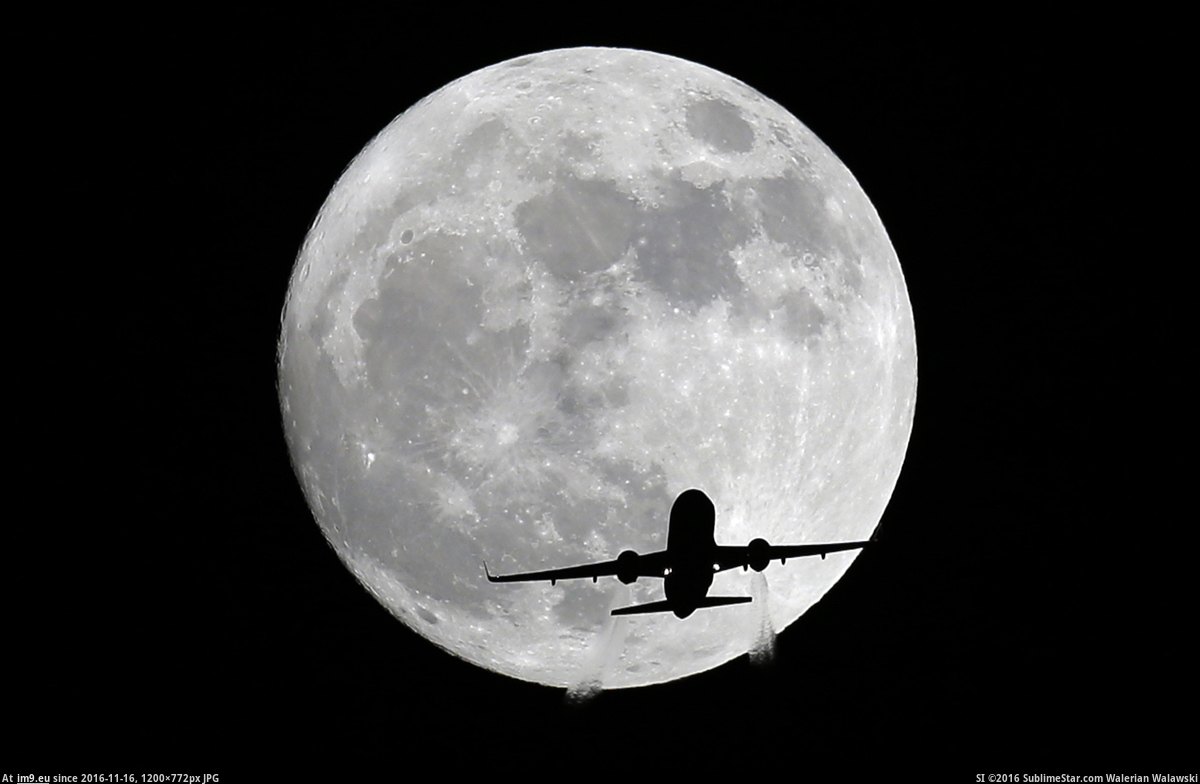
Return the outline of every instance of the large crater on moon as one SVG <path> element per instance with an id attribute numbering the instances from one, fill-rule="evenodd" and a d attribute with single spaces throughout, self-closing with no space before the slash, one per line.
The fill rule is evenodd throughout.
<path id="1" fill-rule="evenodd" d="M 661 581 L 497 585 L 484 581 L 482 560 L 498 571 L 527 571 L 613 558 L 622 549 L 661 550 L 672 499 L 689 486 L 702 488 L 717 504 L 717 541 L 738 545 L 760 535 L 780 544 L 867 538 L 877 525 L 899 474 L 911 427 L 917 375 L 912 317 L 900 266 L 874 208 L 844 165 L 788 111 L 735 79 L 692 63 L 644 51 L 575 48 L 520 58 L 473 73 L 417 103 L 371 141 L 336 184 L 304 244 L 292 277 L 280 341 L 279 391 L 292 459 L 314 515 L 340 557 L 374 595 L 415 631 L 469 661 L 515 677 L 558 686 L 599 679 L 609 689 L 658 682 L 712 668 L 749 650 L 766 609 L 776 630 L 794 621 L 842 575 L 854 554 L 796 560 L 768 570 L 768 601 L 700 612 L 682 621 L 669 614 L 610 620 L 611 606 L 662 598 Z M 748 575 L 718 574 L 711 594 L 749 594 Z"/>

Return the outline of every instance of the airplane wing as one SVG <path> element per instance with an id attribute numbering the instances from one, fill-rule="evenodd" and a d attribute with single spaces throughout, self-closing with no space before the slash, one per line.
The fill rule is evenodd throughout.
<path id="1" fill-rule="evenodd" d="M 624 551 L 617 559 L 591 564 L 506 575 L 492 575 L 484 562 L 485 573 L 489 582 L 550 581 L 552 585 L 561 579 L 591 578 L 595 582 L 601 576 L 618 576 L 624 583 L 629 583 L 641 577 L 664 577 L 667 565 L 666 550 L 640 555 L 632 551 Z"/>
<path id="2" fill-rule="evenodd" d="M 791 558 L 819 555 L 823 560 L 826 554 L 862 548 L 871 545 L 871 541 L 860 541 L 822 544 L 772 545 L 762 539 L 756 539 L 747 546 L 718 546 L 714 571 L 722 571 L 734 568 L 753 568 L 757 571 L 762 571 L 771 561 L 778 560 L 784 563 Z"/>

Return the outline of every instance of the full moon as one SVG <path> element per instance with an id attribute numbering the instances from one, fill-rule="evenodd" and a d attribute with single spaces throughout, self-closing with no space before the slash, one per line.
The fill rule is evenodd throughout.
<path id="1" fill-rule="evenodd" d="M 353 160 L 328 197 L 305 240 L 291 278 L 279 345 L 279 394 L 292 462 L 313 514 L 341 560 L 394 615 L 426 639 L 479 666 L 524 680 L 569 687 L 587 679 L 613 689 L 662 682 L 713 668 L 752 649 L 765 621 L 781 631 L 821 598 L 851 564 L 853 552 L 772 565 L 765 588 L 739 569 L 718 574 L 709 595 L 756 595 L 754 603 L 699 611 L 683 621 L 668 613 L 612 619 L 611 608 L 662 599 L 662 580 L 489 584 L 483 574 L 563 567 L 665 548 L 670 505 L 681 491 L 699 487 L 715 502 L 717 542 L 742 545 L 759 536 L 779 545 L 866 539 L 877 526 L 897 480 L 911 431 L 917 384 L 913 316 L 898 260 L 874 207 L 847 168 L 791 113 L 742 82 L 701 65 L 645 51 L 580 47 L 526 56 L 476 71 L 426 97 L 392 122 Z"/>

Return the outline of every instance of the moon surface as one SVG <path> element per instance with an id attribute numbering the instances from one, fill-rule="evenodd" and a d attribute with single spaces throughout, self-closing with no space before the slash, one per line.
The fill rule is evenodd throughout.
<path id="1" fill-rule="evenodd" d="M 747 652 L 761 638 L 763 611 L 780 631 L 816 603 L 847 569 L 855 554 L 793 560 L 767 569 L 764 602 L 698 612 L 684 621 L 665 613 L 612 620 L 611 607 L 663 598 L 661 580 L 488 584 L 480 562 L 499 572 L 548 569 L 664 548 L 670 504 L 685 488 L 703 488 L 717 507 L 717 542 L 742 545 L 759 535 L 779 544 L 864 539 L 874 532 L 897 480 L 911 430 L 916 388 L 916 349 L 911 309 L 899 262 L 875 210 L 849 171 L 815 135 L 779 105 L 734 78 L 684 60 L 643 51 L 587 48 L 544 52 L 481 69 L 428 96 L 391 123 L 355 158 L 328 196 L 295 264 L 282 321 L 278 387 L 291 458 L 313 514 L 341 559 L 374 596 L 417 633 L 470 662 L 518 678 L 561 687 L 591 681 L 609 689 L 652 684 L 707 670 Z M 752 573 L 717 574 L 710 595 L 750 595 Z"/>

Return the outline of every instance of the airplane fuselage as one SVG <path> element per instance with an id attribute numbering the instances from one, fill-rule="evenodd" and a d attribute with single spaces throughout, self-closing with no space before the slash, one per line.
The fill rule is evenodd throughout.
<path id="1" fill-rule="evenodd" d="M 713 573 L 710 567 L 706 565 L 701 569 L 690 568 L 690 564 L 686 567 L 675 567 L 664 579 L 664 590 L 667 601 L 671 603 L 671 610 L 678 618 L 686 618 L 696 610 L 701 600 L 705 598 L 713 580 Z"/>
<path id="2" fill-rule="evenodd" d="M 715 509 L 709 497 L 699 490 L 688 490 L 678 496 L 671 509 L 667 545 L 669 572 L 664 579 L 664 592 L 674 614 L 680 618 L 686 618 L 694 612 L 705 597 L 713 582 L 713 555 L 716 551 L 715 532 Z"/>

